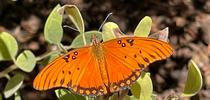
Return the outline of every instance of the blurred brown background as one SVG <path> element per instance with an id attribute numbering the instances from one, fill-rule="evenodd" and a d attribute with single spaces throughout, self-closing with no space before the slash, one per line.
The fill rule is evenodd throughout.
<path id="1" fill-rule="evenodd" d="M 169 35 L 170 43 L 173 47 L 175 51 L 173 56 L 169 59 L 151 64 L 149 69 L 154 86 L 154 91 L 158 96 L 159 100 L 163 99 L 169 95 L 180 92 L 183 88 L 186 79 L 187 71 L 187 64 L 190 59 L 195 60 L 202 72 L 204 83 L 201 91 L 196 95 L 190 98 L 186 98 L 186 100 L 210 100 L 210 62 L 209 58 L 210 50 L 210 0 L 59 0 L 0 0 L 0 31 L 8 31 L 16 38 L 19 44 L 20 52 L 26 49 L 30 49 L 37 56 L 42 54 L 49 50 L 49 44 L 44 41 L 43 32 L 43 28 L 47 17 L 52 9 L 59 3 L 62 5 L 67 4 L 74 4 L 79 8 L 84 19 L 86 31 L 93 30 L 97 30 L 109 12 L 114 13 L 107 21 L 112 21 L 118 24 L 123 32 L 133 32 L 141 19 L 145 16 L 149 16 L 152 18 L 153 22 L 151 33 L 156 32 L 166 27 L 169 27 Z M 24 73 L 26 77 L 24 84 L 21 88 L 20 91 L 23 100 L 39 100 L 41 99 L 52 100 L 56 98 L 53 91 L 40 92 L 36 91 L 32 88 L 32 82 L 34 78 L 39 71 L 41 65 L 37 65 L 33 72 L 29 73 Z M 65 45 L 69 45 L 73 38 L 79 33 L 67 28 L 64 28 L 64 36 L 62 41 Z M 8 79 L 1 78 L 0 81 L 0 92 L 2 93 Z M 0 62 L 0 71 L 4 70 L 4 68 L 12 63 L 8 61 Z M 64 19 L 63 25 L 70 25 L 69 19 L 65 18 Z M 13 100 L 13 97 L 9 98 Z"/>

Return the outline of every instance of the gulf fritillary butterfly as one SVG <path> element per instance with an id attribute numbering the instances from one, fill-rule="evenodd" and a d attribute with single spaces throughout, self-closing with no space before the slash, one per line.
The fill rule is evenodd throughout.
<path id="1" fill-rule="evenodd" d="M 150 38 L 140 37 L 121 37 L 123 38 L 118 38 L 101 43 L 96 41 L 96 38 L 92 43 L 92 45 L 73 50 L 62 56 L 57 58 L 49 64 L 38 74 L 33 83 L 33 87 L 38 90 L 46 90 L 58 87 L 62 87 L 70 89 L 72 91 L 82 95 L 89 95 L 93 96 L 104 95 L 109 93 L 116 92 L 130 86 L 134 82 L 140 77 L 141 71 L 147 67 L 151 63 L 155 61 L 164 59 L 172 54 L 173 51 L 171 46 L 166 42 Z"/>

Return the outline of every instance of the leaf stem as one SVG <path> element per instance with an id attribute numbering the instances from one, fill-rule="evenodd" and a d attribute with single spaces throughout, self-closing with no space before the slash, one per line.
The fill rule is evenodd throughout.
<path id="1" fill-rule="evenodd" d="M 55 50 L 57 51 L 51 51 L 47 53 L 40 56 L 36 57 L 36 61 L 39 61 L 47 57 L 48 57 L 53 54 L 59 53 L 59 51 Z"/>
<path id="2" fill-rule="evenodd" d="M 60 42 L 58 45 L 58 47 L 65 53 L 69 52 L 65 49 L 65 48 Z"/>
<path id="3" fill-rule="evenodd" d="M 14 64 L 15 62 L 16 64 L 16 60 L 15 57 L 11 57 Z"/>
<path id="4" fill-rule="evenodd" d="M 4 70 L 0 72 L 0 78 L 1 78 L 5 77 L 9 79 L 10 78 L 8 74 L 9 73 L 14 70 L 18 68 L 14 63 L 13 65 L 12 65 Z"/>
<path id="5" fill-rule="evenodd" d="M 83 32 L 82 34 L 84 45 L 85 47 L 87 43 L 86 42 L 85 34 Z"/>
<path id="6" fill-rule="evenodd" d="M 72 49 L 72 46 L 64 46 L 65 49 L 68 50 Z"/>

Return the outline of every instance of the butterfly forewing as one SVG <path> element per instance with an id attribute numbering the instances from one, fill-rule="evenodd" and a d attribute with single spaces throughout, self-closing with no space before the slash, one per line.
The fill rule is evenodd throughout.
<path id="1" fill-rule="evenodd" d="M 130 56 L 135 59 L 139 57 L 147 63 L 148 63 L 147 61 L 148 59 L 150 63 L 155 61 L 158 60 L 164 59 L 169 56 L 172 55 L 173 51 L 171 46 L 166 42 L 149 38 L 137 37 L 123 37 L 125 38 L 121 38 L 114 40 L 109 41 L 105 43 L 104 42 L 104 46 L 111 52 L 117 55 L 126 56 Z M 138 59 L 137 61 L 139 62 Z M 123 54 L 120 54 L 121 53 Z"/>
<path id="2" fill-rule="evenodd" d="M 74 92 L 75 92 L 82 95 L 102 95 L 106 90 L 102 80 L 101 77 L 99 69 L 98 64 L 93 56 L 92 57 L 91 47 L 85 47 L 87 48 L 82 48 L 72 51 L 71 51 L 67 54 L 58 58 L 46 66 L 37 76 L 34 81 L 33 85 L 35 89 L 40 90 L 47 90 L 53 88 L 61 87 L 68 88 Z"/>

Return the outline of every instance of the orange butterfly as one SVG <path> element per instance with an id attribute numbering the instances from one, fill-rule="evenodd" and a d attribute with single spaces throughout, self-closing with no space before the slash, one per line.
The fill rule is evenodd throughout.
<path id="1" fill-rule="evenodd" d="M 171 46 L 167 43 L 162 41 L 150 38 L 140 37 L 122 37 L 105 42 L 101 43 L 96 40 L 98 39 L 93 39 L 92 46 L 89 46 L 73 50 L 69 52 L 63 56 L 59 57 L 46 66 L 37 76 L 34 81 L 33 87 L 38 90 L 47 90 L 52 88 L 61 87 L 67 88 L 76 93 L 83 95 L 89 95 L 94 96 L 103 95 L 114 92 L 124 89 L 129 86 L 137 80 L 141 76 L 141 71 L 147 67 L 151 63 L 158 60 L 164 59 L 172 54 L 173 51 Z"/>

